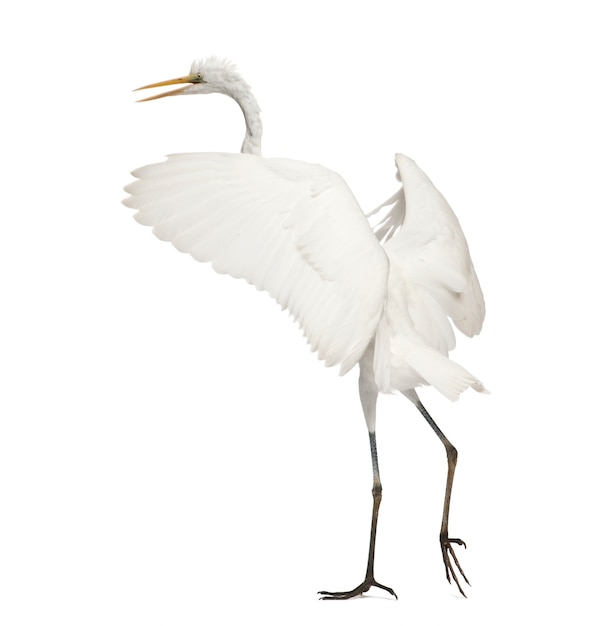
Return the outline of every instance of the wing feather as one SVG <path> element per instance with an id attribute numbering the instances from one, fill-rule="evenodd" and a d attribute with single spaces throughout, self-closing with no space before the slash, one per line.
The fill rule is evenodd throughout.
<path id="1" fill-rule="evenodd" d="M 408 157 L 398 154 L 395 160 L 403 185 L 403 196 L 394 196 L 395 203 L 391 217 L 387 216 L 382 226 L 381 235 L 389 237 L 384 246 L 392 264 L 396 264 L 407 285 L 407 297 L 411 316 L 417 329 L 429 344 L 444 353 L 456 345 L 447 317 L 465 334 L 470 337 L 480 332 L 485 314 L 485 306 L 482 291 L 471 259 L 467 242 L 455 215 L 445 199 L 422 170 Z M 393 236 L 393 227 L 401 224 L 399 231 Z"/>
<path id="2" fill-rule="evenodd" d="M 165 162 L 146 166 L 132 173 L 139 179 L 125 187 L 130 195 L 123 203 L 137 210 L 135 217 L 141 224 L 151 226 L 155 235 L 203 262 L 210 262 L 215 271 L 244 279 L 272 295 L 297 320 L 312 348 L 327 365 L 341 364 L 341 373 L 348 371 L 360 358 L 374 334 L 385 300 L 389 261 L 350 190 L 339 175 L 323 167 L 285 159 L 269 159 L 243 154 L 196 153 L 170 155 Z"/>

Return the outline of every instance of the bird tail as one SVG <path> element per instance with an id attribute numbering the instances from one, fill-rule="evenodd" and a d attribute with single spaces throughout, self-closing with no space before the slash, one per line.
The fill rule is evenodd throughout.
<path id="1" fill-rule="evenodd" d="M 433 348 L 422 346 L 418 346 L 409 351 L 406 355 L 406 361 L 425 381 L 452 401 L 456 401 L 461 393 L 470 387 L 481 393 L 489 393 L 482 382 L 460 365 L 443 355 Z"/>

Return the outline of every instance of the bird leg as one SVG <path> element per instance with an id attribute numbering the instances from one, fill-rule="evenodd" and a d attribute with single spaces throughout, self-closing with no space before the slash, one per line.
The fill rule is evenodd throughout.
<path id="1" fill-rule="evenodd" d="M 457 558 L 452 543 L 466 548 L 465 542 L 458 538 L 450 538 L 448 532 L 448 525 L 451 494 L 457 459 L 457 450 L 449 441 L 431 417 L 419 399 L 414 389 L 403 393 L 407 398 L 412 401 L 442 442 L 445 448 L 447 456 L 448 469 L 444 503 L 442 521 L 440 533 L 440 542 L 443 561 L 445 566 L 447 579 L 450 584 L 453 580 L 461 594 L 466 597 L 452 563 L 454 563 L 459 573 L 466 583 L 471 586 Z"/>
<path id="2" fill-rule="evenodd" d="M 377 582 L 374 577 L 374 564 L 376 533 L 379 509 L 382 497 L 382 486 L 380 481 L 375 433 L 369 432 L 373 470 L 373 507 L 369 550 L 366 574 L 363 582 L 352 590 L 343 592 L 334 592 L 322 591 L 318 592 L 323 600 L 329 600 L 348 599 L 362 594 L 368 591 L 372 586 L 377 587 L 386 591 L 397 598 L 397 596 L 391 588 Z"/>

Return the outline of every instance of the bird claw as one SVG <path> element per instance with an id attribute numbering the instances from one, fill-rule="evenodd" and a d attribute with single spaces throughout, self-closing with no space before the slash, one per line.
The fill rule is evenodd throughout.
<path id="1" fill-rule="evenodd" d="M 375 581 L 373 577 L 369 579 L 365 579 L 362 584 L 350 591 L 342 592 L 335 592 L 321 591 L 317 592 L 322 595 L 321 600 L 342 600 L 352 598 L 361 595 L 369 590 L 373 585 L 388 592 L 397 599 L 396 593 L 390 588 Z"/>
<path id="2" fill-rule="evenodd" d="M 461 586 L 458 578 L 451 561 L 451 556 L 457 569 L 467 584 L 471 586 L 470 582 L 463 571 L 455 554 L 452 544 L 457 544 L 466 548 L 466 544 L 463 540 L 456 538 L 441 537 L 440 539 L 442 555 L 446 570 L 447 581 L 452 585 L 452 578 L 461 594 L 465 597 L 467 597 Z"/>

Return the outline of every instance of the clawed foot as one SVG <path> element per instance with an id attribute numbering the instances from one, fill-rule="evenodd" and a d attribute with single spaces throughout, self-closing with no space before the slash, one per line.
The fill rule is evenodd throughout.
<path id="1" fill-rule="evenodd" d="M 440 537 L 441 549 L 446 571 L 447 579 L 451 585 L 451 577 L 454 580 L 461 594 L 465 597 L 467 597 L 461 586 L 456 573 L 451 562 L 451 557 L 459 572 L 467 584 L 471 586 L 459 563 L 451 544 L 455 544 L 460 545 L 466 548 L 466 545 L 464 541 L 458 538 L 454 538 Z"/>
<path id="2" fill-rule="evenodd" d="M 373 586 L 387 591 L 397 599 L 397 596 L 391 588 L 383 585 L 375 581 L 373 577 L 372 579 L 367 579 L 360 585 L 350 591 L 342 592 L 333 592 L 323 591 L 317 592 L 323 596 L 319 599 L 326 600 L 335 600 L 348 599 L 362 594 L 368 591 Z"/>

